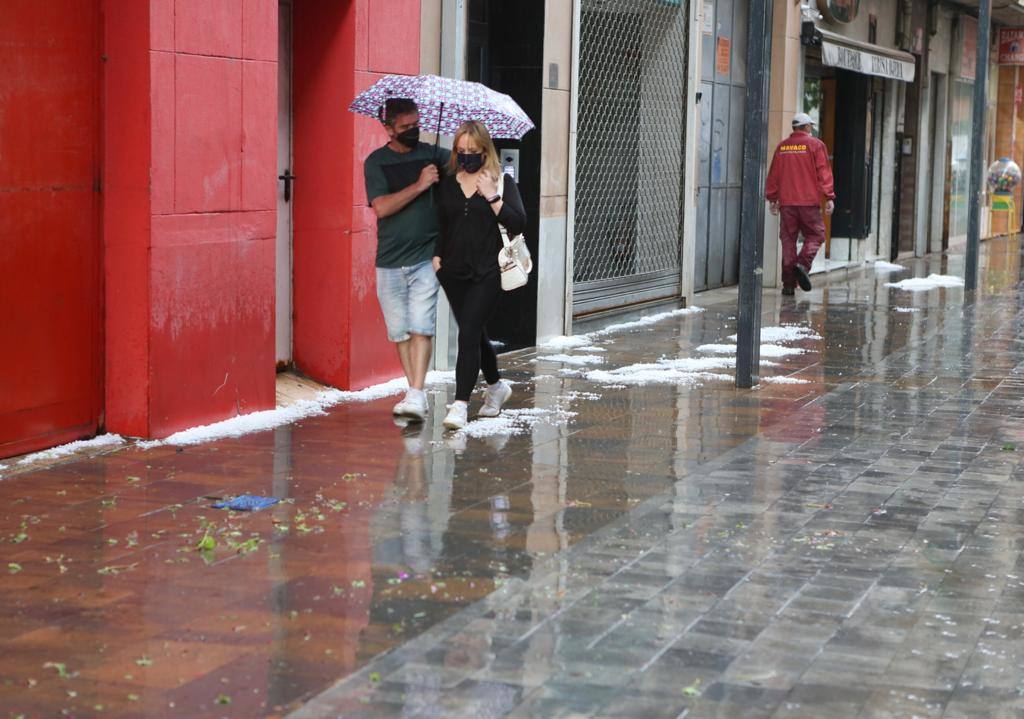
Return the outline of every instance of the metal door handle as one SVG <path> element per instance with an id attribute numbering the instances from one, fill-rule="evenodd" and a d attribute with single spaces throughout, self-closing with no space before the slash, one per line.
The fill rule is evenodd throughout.
<path id="1" fill-rule="evenodd" d="M 291 197 L 291 183 L 297 178 L 291 174 L 290 169 L 286 169 L 284 173 L 277 178 L 284 181 L 284 198 L 285 202 L 289 202 Z"/>

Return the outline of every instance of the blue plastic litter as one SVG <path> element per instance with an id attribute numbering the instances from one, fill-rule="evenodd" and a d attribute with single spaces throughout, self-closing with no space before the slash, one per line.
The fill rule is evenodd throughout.
<path id="1" fill-rule="evenodd" d="M 217 509 L 228 509 L 238 511 L 257 511 L 277 504 L 280 500 L 272 497 L 244 494 L 236 497 L 230 500 L 219 502 L 211 506 Z"/>

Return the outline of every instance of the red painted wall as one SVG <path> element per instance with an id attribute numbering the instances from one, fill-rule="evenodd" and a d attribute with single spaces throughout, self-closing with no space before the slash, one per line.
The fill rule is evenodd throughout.
<path id="1" fill-rule="evenodd" d="M 338 387 L 358 389 L 402 374 L 392 343 L 388 342 L 375 290 L 376 221 L 366 202 L 362 162 L 368 154 L 388 140 L 378 122 L 348 113 L 347 108 L 355 94 L 369 86 L 383 73 L 419 73 L 420 0 L 307 0 L 295 4 L 294 89 L 294 144 L 296 184 L 294 212 L 294 246 L 295 360 L 301 371 Z"/>
<path id="2" fill-rule="evenodd" d="M 274 406 L 274 248 L 276 205 L 277 0 L 107 0 L 107 146 L 105 168 L 110 178 L 106 202 L 108 370 L 107 385 L 108 426 L 112 431 L 158 437 L 192 426 Z"/>
<path id="3" fill-rule="evenodd" d="M 45 342 L 45 361 L 57 361 L 84 377 L 94 396 L 77 435 L 92 433 L 103 411 L 108 431 L 154 437 L 275 405 L 274 296 L 277 172 L 277 0 L 74 0 L 73 7 L 102 11 L 93 24 L 66 18 L 84 37 L 92 32 L 92 53 L 102 44 L 101 88 L 95 80 L 85 96 L 101 119 L 99 129 L 79 122 L 78 129 L 99 138 L 84 176 L 68 180 L 91 188 L 98 164 L 102 175 L 102 206 L 97 208 L 94 191 L 76 213 L 76 238 L 93 223 L 93 254 L 74 260 L 81 273 L 61 279 L 60 287 L 92 287 L 92 296 L 61 300 L 71 311 L 46 310 L 65 319 L 86 312 L 68 328 L 56 320 L 39 326 L 54 336 Z M 382 74 L 418 72 L 420 0 L 301 0 L 295 3 L 295 276 L 295 357 L 300 369 L 339 387 L 358 388 L 401 374 L 393 346 L 388 344 L 375 292 L 375 219 L 366 204 L 361 162 L 387 139 L 377 122 L 348 113 L 350 99 Z M 59 372 L 41 360 L 33 365 L 38 378 L 56 386 Z M 36 267 L 57 272 L 72 255 L 32 260 Z M 74 350 L 66 343 L 89 335 L 96 351 Z M 17 0 L 17 5 L 46 11 L 57 6 Z M 8 145 L 19 137 L 0 125 L 0 138 Z M 89 250 L 89 241 L 74 242 L 75 248 Z M 60 117 L 61 104 L 46 116 Z M 30 295 L 18 291 L 18 305 Z"/>
<path id="4" fill-rule="evenodd" d="M 149 360 L 150 224 L 151 220 L 149 182 L 152 123 L 149 94 L 148 29 L 150 13 L 146 3 L 129 0 L 104 0 L 104 86 L 103 225 L 105 296 L 105 396 L 106 426 L 112 431 L 134 436 L 149 436 Z"/>
<path id="5" fill-rule="evenodd" d="M 99 174 L 100 8 L 98 0 L 69 0 L 61 4 L 26 0 L 5 0 L 0 11 L 0 136 L 0 304 L 4 309 L 0 358 L 0 458 L 94 434 L 100 420 L 102 388 L 102 320 L 98 178 Z"/>

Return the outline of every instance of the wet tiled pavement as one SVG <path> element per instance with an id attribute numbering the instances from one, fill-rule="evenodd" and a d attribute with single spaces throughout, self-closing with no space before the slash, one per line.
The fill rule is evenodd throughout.
<path id="1" fill-rule="evenodd" d="M 967 306 L 959 288 L 910 293 L 883 287 L 896 276 L 870 270 L 814 277 L 820 288 L 794 299 L 766 296 L 764 325 L 802 325 L 823 337 L 787 343 L 806 351 L 774 359 L 764 373 L 805 380 L 744 391 L 710 377 L 690 385 L 598 384 L 580 376 L 589 367 L 535 360 L 536 352 L 507 357 L 520 432 L 451 437 L 438 423 L 451 386 L 434 391 L 434 420 L 422 429 L 397 427 L 387 412 L 394 399 L 346 405 L 279 430 L 187 448 L 132 449 L 4 479 L 0 492 L 0 716 L 223 717 L 599 716 L 604 717 L 963 717 L 1024 715 L 1024 472 L 1023 323 L 1019 240 L 986 243 L 981 291 Z M 693 356 L 701 344 L 726 342 L 735 329 L 735 304 L 726 294 L 698 298 L 707 311 L 592 339 L 603 369 Z M 250 516 L 211 510 L 211 498 L 245 492 L 272 495 L 288 501 Z M 963 273 L 960 256 L 904 262 L 914 275 Z"/>

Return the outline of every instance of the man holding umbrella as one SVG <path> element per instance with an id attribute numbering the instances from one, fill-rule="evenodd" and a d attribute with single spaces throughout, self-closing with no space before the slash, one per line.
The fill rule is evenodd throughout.
<path id="1" fill-rule="evenodd" d="M 378 218 L 379 240 L 377 259 L 378 294 L 388 327 L 389 340 L 395 342 L 411 389 L 395 407 L 395 413 L 423 420 L 428 406 L 422 388 L 431 352 L 438 282 L 432 263 L 434 244 L 439 232 L 437 213 L 439 209 L 432 190 L 439 181 L 439 168 L 451 164 L 451 152 L 418 142 L 420 124 L 439 135 L 453 135 L 469 120 L 485 124 L 493 138 L 521 139 L 535 125 L 512 98 L 475 82 L 431 75 L 385 75 L 353 99 L 349 111 L 383 120 L 390 142 L 367 157 L 365 170 L 368 199 Z M 491 198 L 488 207 L 497 208 L 502 204 Z M 498 269 L 497 246 L 492 263 Z M 463 192 L 463 203 L 470 200 Z"/>
<path id="2" fill-rule="evenodd" d="M 377 218 L 378 242 L 376 257 L 377 294 L 387 329 L 388 339 L 395 344 L 409 387 L 405 396 L 393 409 L 394 414 L 420 420 L 425 418 L 428 407 L 424 383 L 431 355 L 435 323 L 438 282 L 431 263 L 434 245 L 439 231 L 436 211 L 432 199 L 432 189 L 439 180 L 439 167 L 450 160 L 450 151 L 419 141 L 419 110 L 414 100 L 391 97 L 379 112 L 390 142 L 369 155 L 363 167 L 368 201 Z"/>

